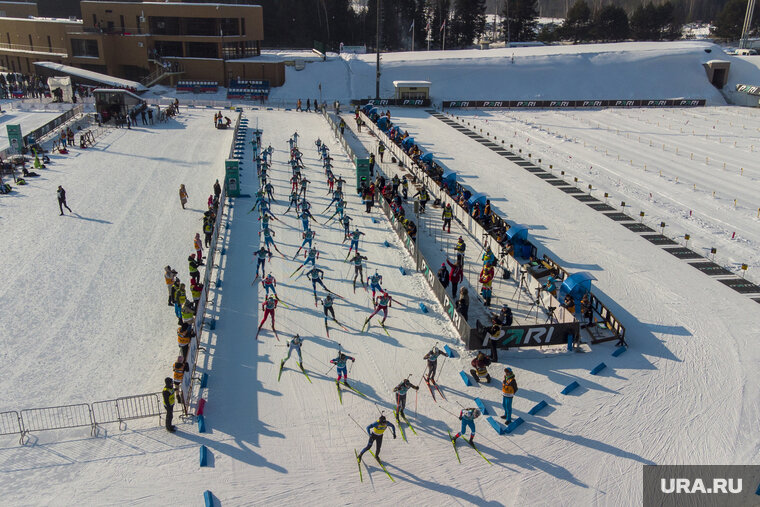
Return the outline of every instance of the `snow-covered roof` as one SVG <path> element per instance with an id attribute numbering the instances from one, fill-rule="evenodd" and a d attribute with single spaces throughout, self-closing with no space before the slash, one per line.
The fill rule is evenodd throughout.
<path id="1" fill-rule="evenodd" d="M 34 62 L 34 65 L 56 71 L 86 79 L 121 88 L 131 88 L 140 91 L 147 91 L 146 87 L 138 82 L 119 78 L 71 66 L 50 62 Z"/>
<path id="2" fill-rule="evenodd" d="M 431 87 L 431 81 L 416 81 L 398 80 L 393 82 L 394 87 L 398 88 L 399 87 Z"/>

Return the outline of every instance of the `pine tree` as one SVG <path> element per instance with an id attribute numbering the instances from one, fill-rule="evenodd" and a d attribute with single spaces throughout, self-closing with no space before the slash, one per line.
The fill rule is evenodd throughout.
<path id="1" fill-rule="evenodd" d="M 457 47 L 468 47 L 483 33 L 485 26 L 485 0 L 455 0 L 454 11 L 454 15 L 451 28 L 451 39 Z"/>
<path id="2" fill-rule="evenodd" d="M 747 0 L 730 0 L 719 14 L 715 23 L 714 36 L 721 38 L 735 40 L 740 39 L 744 21 L 747 4 Z M 755 33 L 760 25 L 760 16 L 756 13 L 753 19 L 752 28 Z"/>
<path id="3" fill-rule="evenodd" d="M 591 10 L 585 0 L 577 0 L 568 11 L 567 17 L 562 27 L 562 34 L 565 39 L 576 42 L 589 40 L 590 36 L 591 16 Z"/>
<path id="4" fill-rule="evenodd" d="M 592 29 L 596 39 L 606 41 L 617 41 L 627 39 L 630 33 L 628 17 L 624 9 L 611 5 L 607 5 L 600 10 L 595 17 Z"/>
<path id="5" fill-rule="evenodd" d="M 538 14 L 537 0 L 505 0 L 503 5 L 501 14 L 505 17 L 502 23 L 506 41 L 510 42 L 535 40 Z"/>

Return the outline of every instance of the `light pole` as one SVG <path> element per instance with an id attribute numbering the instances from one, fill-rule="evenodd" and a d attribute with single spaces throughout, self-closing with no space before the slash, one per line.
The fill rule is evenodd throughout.
<path id="1" fill-rule="evenodd" d="M 380 6 L 381 0 L 377 0 L 376 27 L 376 95 L 376 99 L 380 100 L 380 33 Z"/>

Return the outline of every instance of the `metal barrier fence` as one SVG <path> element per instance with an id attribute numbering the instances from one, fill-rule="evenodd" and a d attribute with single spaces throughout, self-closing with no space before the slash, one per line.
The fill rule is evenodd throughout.
<path id="1" fill-rule="evenodd" d="M 89 404 L 83 403 L 84 404 L 66 405 L 62 406 L 30 409 L 21 410 L 21 440 L 23 444 L 24 436 L 33 431 L 37 431 L 54 430 L 90 426 L 91 428 L 91 434 L 93 434 L 95 429 L 95 424 Z"/>
<path id="2" fill-rule="evenodd" d="M 154 417 L 158 417 L 160 422 L 161 417 L 165 412 L 160 401 L 161 393 L 148 393 L 109 400 L 52 407 L 25 409 L 20 412 L 14 411 L 0 412 L 0 436 L 5 435 L 20 434 L 19 442 L 23 445 L 28 435 L 33 432 L 49 431 L 82 427 L 91 427 L 91 436 L 96 434 L 99 426 L 110 423 L 118 423 L 121 430 L 126 429 L 126 421 Z"/>
<path id="3" fill-rule="evenodd" d="M 21 427 L 20 417 L 17 411 L 8 411 L 0 413 L 0 435 L 6 435 L 18 433 L 20 434 L 22 430 Z"/>

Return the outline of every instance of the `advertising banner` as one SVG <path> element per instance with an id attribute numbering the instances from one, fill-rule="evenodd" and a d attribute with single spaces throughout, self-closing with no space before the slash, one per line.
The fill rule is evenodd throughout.
<path id="1" fill-rule="evenodd" d="M 508 100 L 498 101 L 467 100 L 459 101 L 443 101 L 441 106 L 445 109 L 450 108 L 562 108 L 627 107 L 700 107 L 706 105 L 706 99 L 640 99 L 636 100 L 626 99 L 616 99 L 614 100 L 532 100 L 512 101 Z"/>

